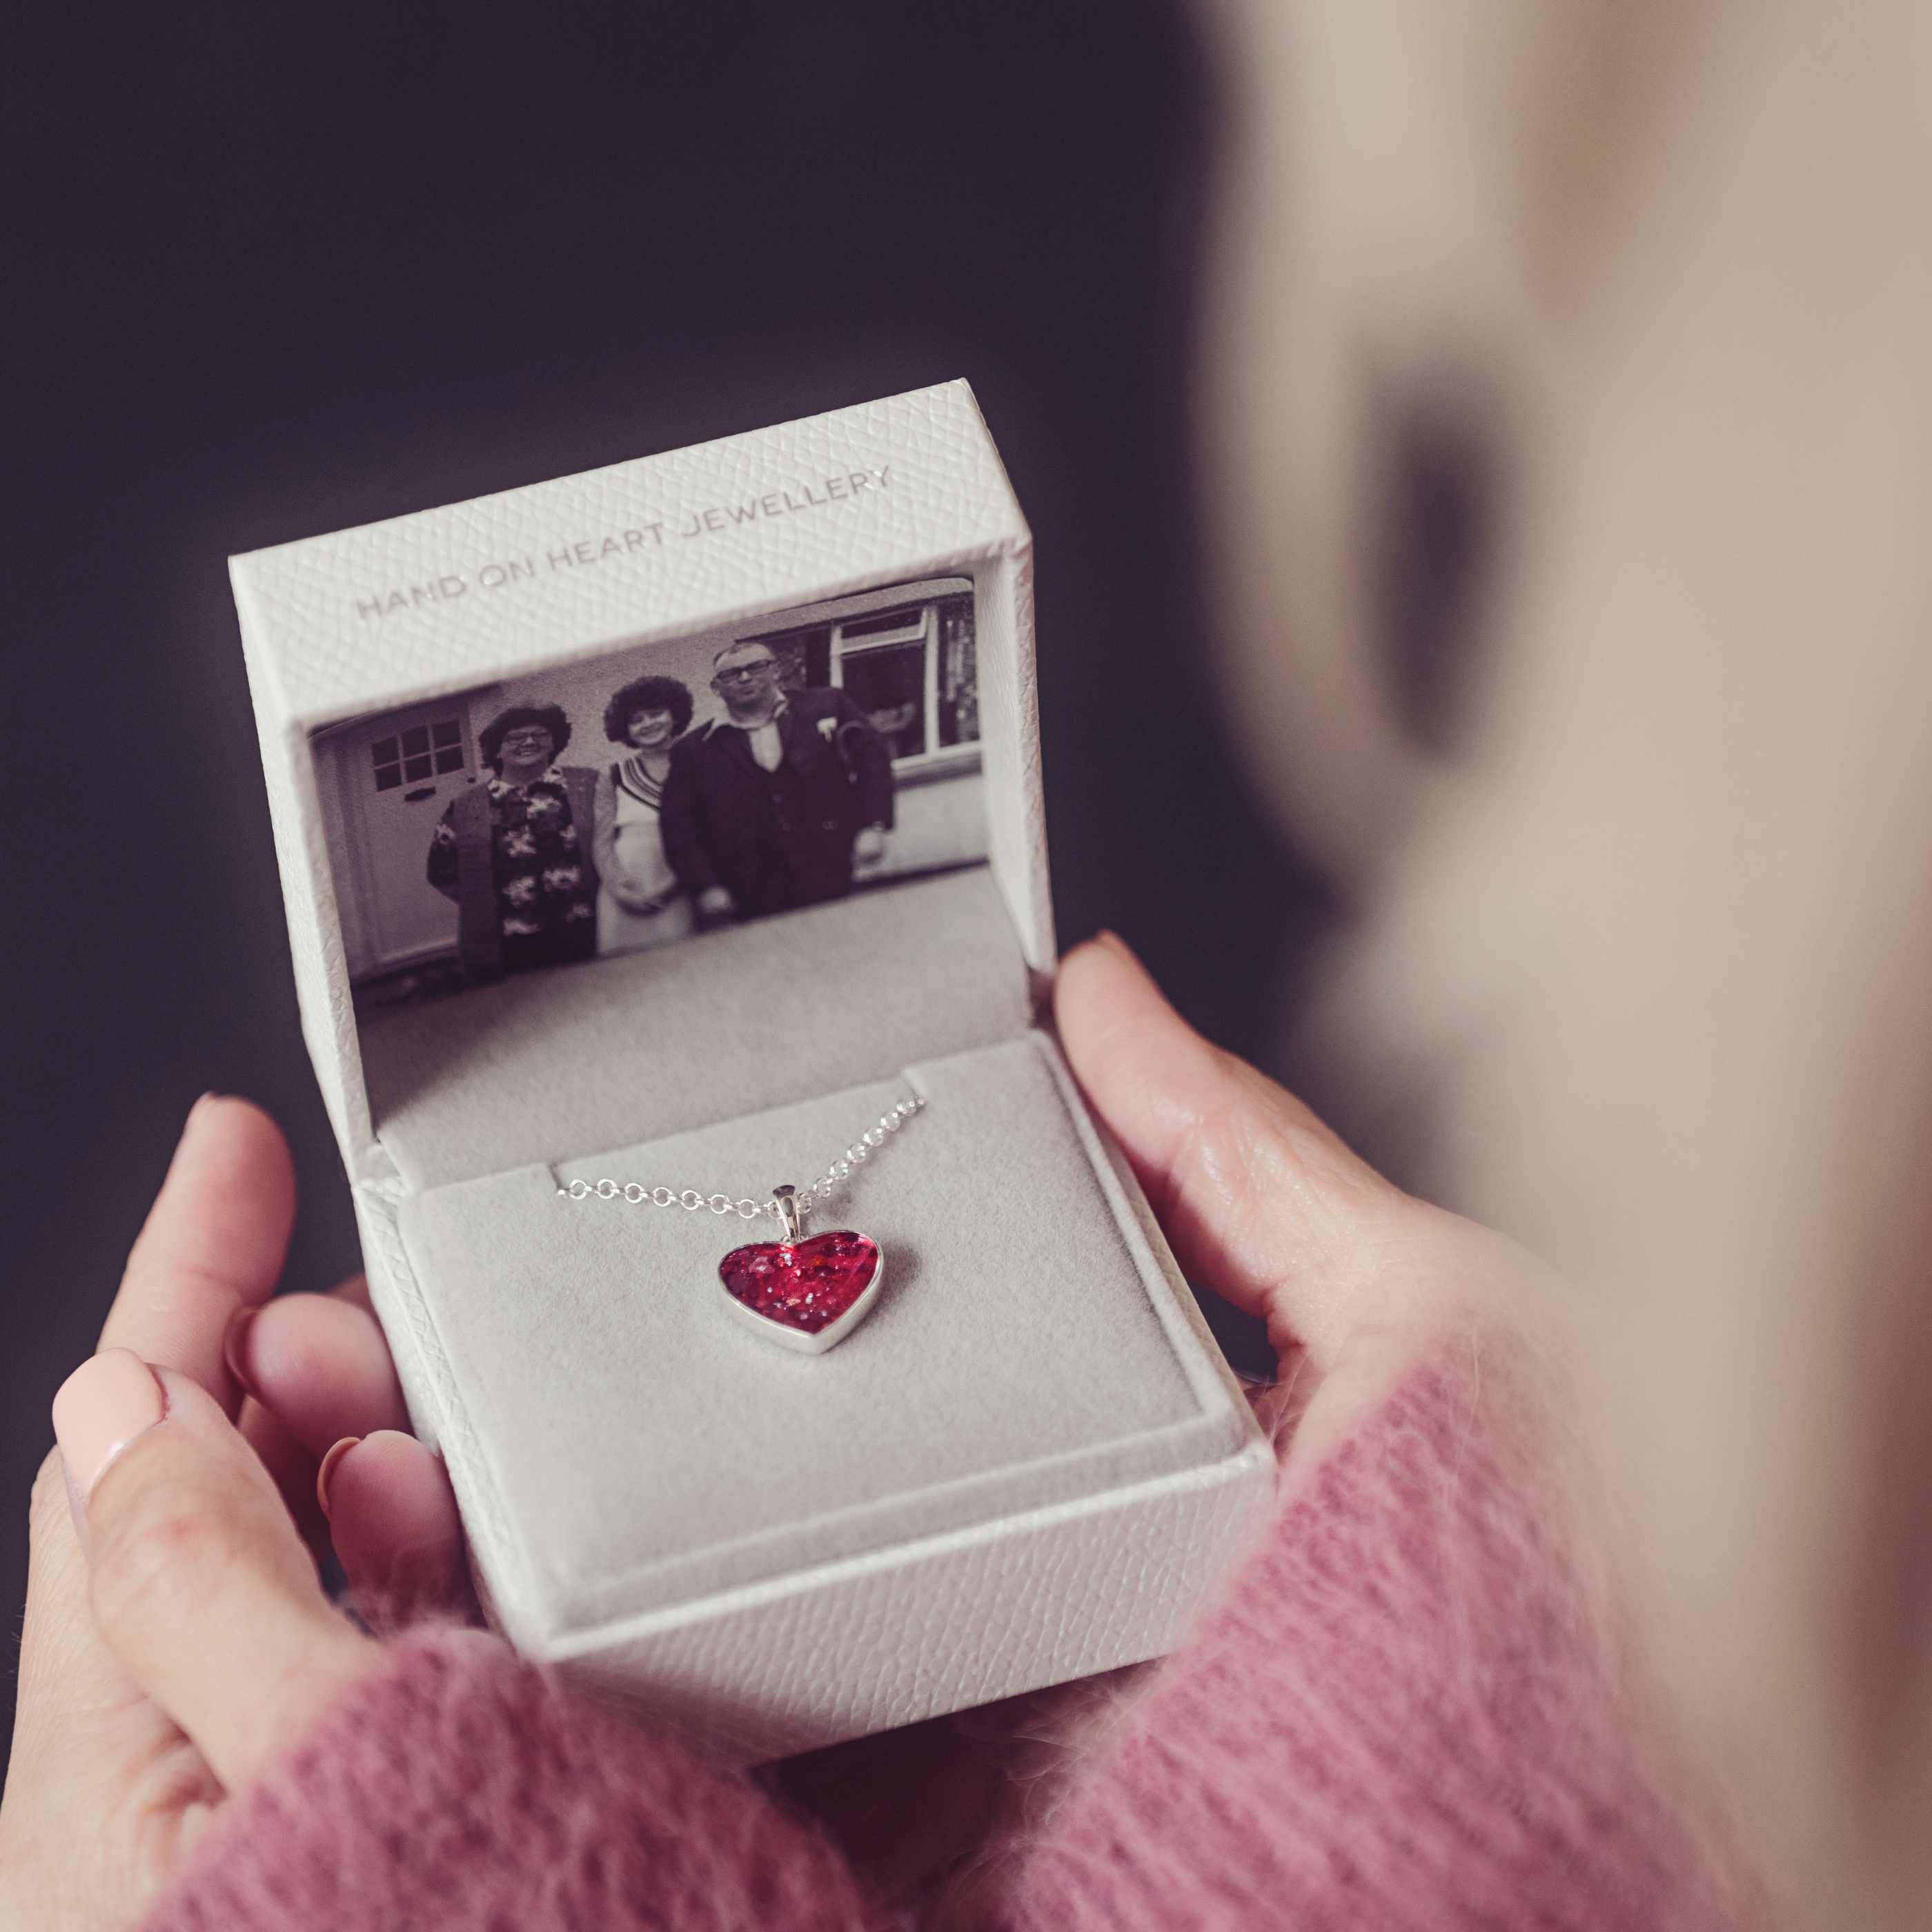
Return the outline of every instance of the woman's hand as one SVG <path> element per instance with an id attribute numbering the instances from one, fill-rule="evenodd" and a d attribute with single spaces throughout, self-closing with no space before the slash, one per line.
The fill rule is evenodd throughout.
<path id="1" fill-rule="evenodd" d="M 610 885 L 614 896 L 623 910 L 636 916 L 651 915 L 664 910 L 677 896 L 676 890 L 653 893 L 635 885 L 620 874 L 613 877 Z"/>
<path id="2" fill-rule="evenodd" d="M 1110 934 L 1077 949 L 1063 962 L 1055 994 L 1055 1012 L 1068 1059 L 1089 1100 L 1126 1154 L 1187 1278 L 1264 1321 L 1279 1359 L 1279 1391 L 1268 1408 L 1286 1426 L 1286 1482 L 1340 1437 L 1422 1352 L 1448 1334 L 1510 1333 L 1539 1347 L 1553 1365 L 1567 1346 L 1563 1284 L 1513 1241 L 1400 1190 L 1364 1162 L 1297 1099 L 1250 1066 L 1204 1041 L 1180 1018 L 1124 944 Z"/>
<path id="3" fill-rule="evenodd" d="M 291 1296 L 263 1307 L 280 1270 L 295 1202 L 290 1160 L 273 1124 L 246 1102 L 209 1097 L 193 1110 L 164 1186 L 131 1256 L 96 1355 L 64 1384 L 55 1407 L 60 1448 L 44 1464 L 32 1496 L 31 1564 L 13 1752 L 0 1817 L 0 1924 L 45 1932 L 110 1932 L 131 1924 L 170 1877 L 211 1813 L 355 1684 L 383 1667 L 384 1651 L 329 1604 L 320 1584 L 310 1544 L 331 1528 L 346 1569 L 372 1601 L 397 1593 L 419 1604 L 452 1599 L 460 1576 L 455 1508 L 439 1461 L 411 1438 L 387 1350 L 355 1283 L 332 1297 Z M 325 1526 L 316 1478 L 328 1460 Z"/>
<path id="4" fill-rule="evenodd" d="M 196 1109 L 109 1320 L 101 1356 L 80 1371 L 58 1403 L 62 1446 L 37 1484 L 18 1724 L 0 1831 L 0 1923 L 56 1932 L 125 1927 L 168 1877 L 208 1814 L 358 1680 L 382 1667 L 382 1650 L 328 1604 L 304 1542 L 327 1534 L 364 1604 L 444 1606 L 458 1600 L 464 1570 L 456 1510 L 440 1462 L 410 1436 L 392 1365 L 356 1283 L 332 1296 L 268 1297 L 280 1268 L 293 1204 L 287 1156 L 272 1124 L 244 1102 L 208 1100 Z M 1289 1486 L 1358 1420 L 1424 1348 L 1449 1330 L 1540 1322 L 1534 1269 L 1510 1244 L 1402 1194 L 1360 1162 L 1290 1095 L 1189 1030 L 1118 940 L 1082 946 L 1063 965 L 1055 1005 L 1070 1064 L 1142 1178 L 1190 1277 L 1264 1318 L 1282 1356 Z M 1008 1805 L 1051 1783 L 1012 1775 L 1020 1756 L 1060 1762 L 1140 1678 L 1126 1672 L 812 1754 L 777 1774 L 889 1897 L 913 1898 L 974 1853 Z M 68 1507 L 73 1486 L 86 1550 Z"/>
<path id="5" fill-rule="evenodd" d="M 1190 1280 L 1264 1320 L 1280 1358 L 1280 1381 L 1262 1406 L 1282 1444 L 1284 1502 L 1426 1352 L 1448 1335 L 1534 1336 L 1555 1360 L 1562 1293 L 1532 1258 L 1504 1238 L 1404 1193 L 1359 1160 L 1301 1103 L 1250 1066 L 1207 1043 L 1179 1018 L 1124 944 L 1109 935 L 1076 949 L 1060 964 L 1055 1013 L 1066 1056 L 1088 1098 L 1132 1164 Z M 815 1811 L 889 1898 L 911 1899 L 956 1866 L 965 1888 L 999 1884 L 1001 1868 L 975 1855 L 1016 1808 L 1050 1802 L 1062 1773 L 1137 1692 L 1145 1673 L 1131 1669 L 841 1745 L 790 1762 L 778 1774 L 790 1796 Z M 998 1915 L 964 1897 L 956 1902 L 961 1924 Z"/>

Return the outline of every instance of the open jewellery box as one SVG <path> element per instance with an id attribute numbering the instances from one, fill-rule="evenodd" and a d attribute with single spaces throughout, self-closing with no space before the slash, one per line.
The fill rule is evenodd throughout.
<path id="1" fill-rule="evenodd" d="M 419 1432 L 447 1460 L 489 1613 L 520 1649 L 644 1708 L 721 1757 L 751 1762 L 1160 1654 L 1250 1534 L 1271 1490 L 1273 1461 L 1128 1171 L 1084 1108 L 1042 1017 L 1054 957 L 1036 731 L 1029 535 L 970 390 L 958 382 L 232 560 L 307 1040 L 352 1185 L 372 1294 Z M 608 770 L 626 751 L 605 735 L 606 701 L 640 674 L 677 676 L 709 720 L 715 656 L 748 638 L 766 641 L 785 686 L 855 706 L 890 753 L 895 810 L 885 856 L 849 896 L 589 961 L 477 979 L 458 959 L 457 907 L 427 884 L 427 855 L 458 796 L 492 780 L 478 738 L 508 706 L 561 706 L 571 728 L 557 765 Z M 776 1348 L 720 1303 L 719 1258 L 771 1223 L 560 1191 L 577 1179 L 761 1201 L 781 1182 L 805 1186 L 907 1094 L 926 1105 L 864 1162 L 807 1231 L 856 1226 L 884 1249 L 885 1286 L 864 1324 L 823 1355 Z"/>

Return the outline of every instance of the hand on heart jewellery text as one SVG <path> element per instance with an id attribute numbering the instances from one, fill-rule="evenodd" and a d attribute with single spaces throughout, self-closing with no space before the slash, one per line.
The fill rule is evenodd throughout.
<path id="1" fill-rule="evenodd" d="M 726 1306 L 768 1339 L 801 1353 L 821 1354 L 852 1332 L 868 1314 L 884 1284 L 884 1254 L 878 1242 L 854 1229 L 839 1229 L 808 1237 L 804 1230 L 806 1215 L 847 1180 L 854 1168 L 924 1106 L 922 1096 L 903 1097 L 841 1156 L 809 1191 L 781 1185 L 766 1202 L 607 1179 L 573 1180 L 556 1191 L 566 1198 L 621 1200 L 634 1205 L 677 1206 L 751 1218 L 768 1213 L 780 1223 L 780 1239 L 743 1245 L 726 1253 L 717 1270 Z"/>

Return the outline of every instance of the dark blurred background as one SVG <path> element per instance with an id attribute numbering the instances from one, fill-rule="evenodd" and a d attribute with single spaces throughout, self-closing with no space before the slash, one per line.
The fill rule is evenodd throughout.
<path id="1" fill-rule="evenodd" d="M 188 1104 L 208 1087 L 255 1096 L 286 1125 L 304 1185 L 290 1282 L 320 1288 L 358 1264 L 340 1166 L 298 1034 L 276 873 L 224 558 L 230 554 L 603 464 L 962 376 L 972 381 L 1036 535 L 1040 670 L 1054 887 L 1063 944 L 1110 923 L 1133 942 L 1196 1023 L 1250 1058 L 1274 1058 L 1280 997 L 1326 916 L 1322 893 L 1267 832 L 1222 747 L 1190 494 L 1187 378 L 1214 120 L 1210 74 L 1184 13 L 1143 0 L 838 0 L 556 4 L 525 14 L 450 0 L 342 0 L 327 10 L 232 3 L 142 11 L 74 7 L 14 26 L 0 83 L 8 406 L 5 590 L 10 830 L 6 880 L 7 1216 L 16 1262 L 0 1348 L 0 1598 L 17 1636 L 29 1478 L 49 1444 L 48 1399 L 93 1339 Z"/>

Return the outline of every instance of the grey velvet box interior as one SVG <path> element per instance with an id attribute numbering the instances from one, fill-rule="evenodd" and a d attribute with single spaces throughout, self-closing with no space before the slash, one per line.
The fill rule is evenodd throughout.
<path id="1" fill-rule="evenodd" d="M 1210 1463 L 1242 1445 L 1246 1424 L 1084 1115 L 1051 1040 L 1031 1028 L 1024 968 L 997 889 L 980 868 L 650 954 L 538 976 L 409 1016 L 441 1022 L 440 1042 L 417 1032 L 409 1057 L 368 1055 L 383 1140 L 414 1186 L 401 1204 L 400 1229 L 486 1463 L 467 1477 L 492 1485 L 520 1556 L 520 1576 L 495 1580 L 503 1608 L 526 1633 L 558 1636 L 864 1552 Z M 771 1222 L 556 1195 L 578 1176 L 764 1198 L 778 1180 L 807 1184 L 909 1086 L 929 1104 L 863 1166 L 813 1227 L 857 1226 L 882 1244 L 887 1286 L 868 1321 L 824 1357 L 796 1356 L 752 1332 L 723 1305 L 716 1264 L 729 1246 L 772 1237 Z"/>
<path id="2" fill-rule="evenodd" d="M 1030 1022 L 1027 972 L 1004 902 L 988 866 L 979 865 L 666 947 L 510 979 L 437 1002 L 371 1017 L 361 1028 L 364 1074 L 380 1138 L 405 1181 L 416 1190 L 638 1142 L 892 1075 L 909 1063 L 1013 1036 Z"/>

